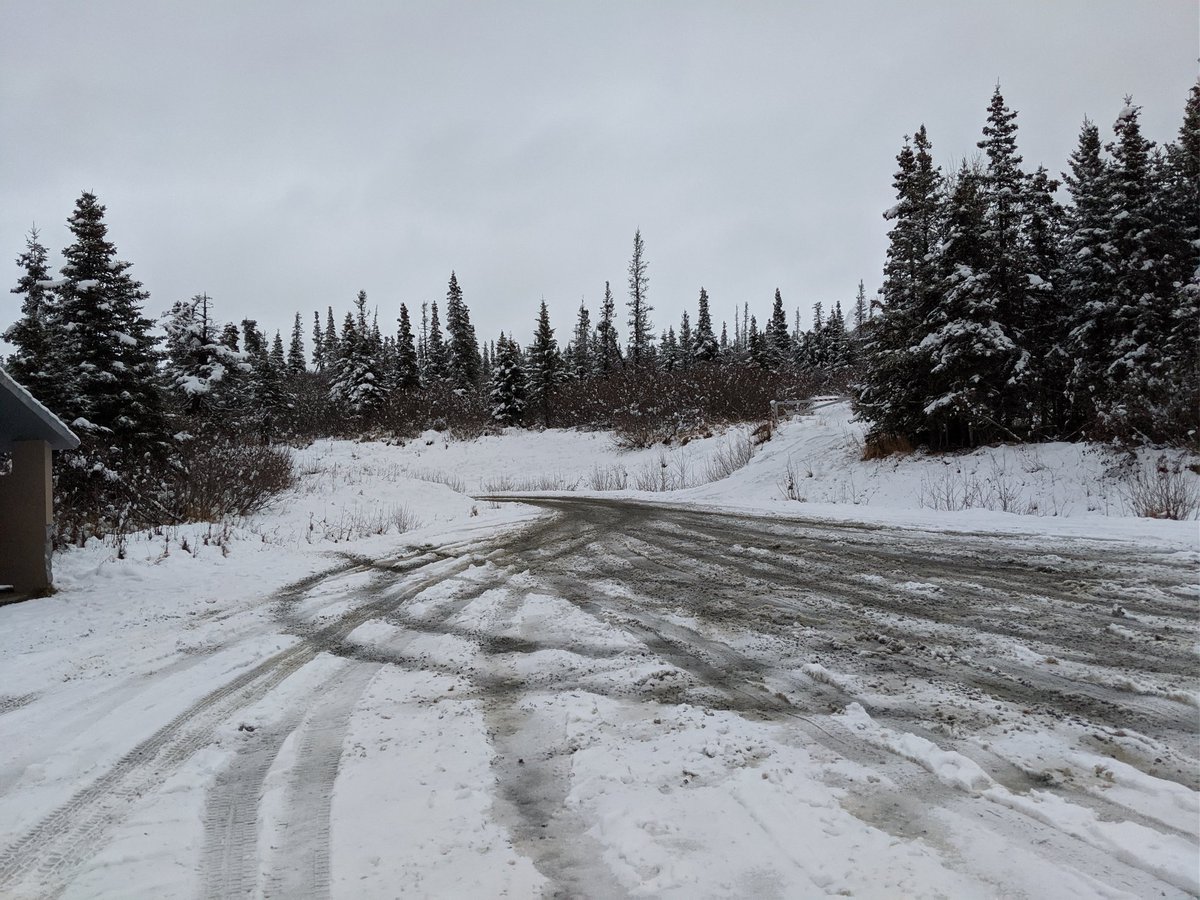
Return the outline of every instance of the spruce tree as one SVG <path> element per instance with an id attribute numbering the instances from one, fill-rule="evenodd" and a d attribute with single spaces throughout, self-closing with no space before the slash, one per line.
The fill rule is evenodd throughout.
<path id="1" fill-rule="evenodd" d="M 314 319 L 312 341 L 313 339 L 313 364 L 314 368 L 317 373 L 323 373 L 325 366 L 325 345 L 318 312 L 314 311 L 313 318 Z"/>
<path id="2" fill-rule="evenodd" d="M 1115 275 L 1114 249 L 1108 242 L 1108 222 L 1112 214 L 1108 166 L 1103 158 L 1099 128 L 1085 117 L 1076 149 L 1069 158 L 1069 172 L 1063 176 L 1072 202 L 1067 210 L 1062 253 L 1064 299 L 1069 325 L 1067 352 L 1071 368 L 1068 378 L 1071 425 L 1094 429 L 1108 397 L 1107 370 L 1113 359 L 1113 337 L 1116 315 L 1112 299 Z"/>
<path id="3" fill-rule="evenodd" d="M 1067 379 L 1070 373 L 1070 361 L 1066 346 L 1070 320 L 1063 284 L 1065 280 L 1061 256 L 1065 214 L 1055 198 L 1060 182 L 1050 178 L 1044 167 L 1039 167 L 1029 181 L 1025 209 L 1026 219 L 1023 226 L 1029 271 L 1030 299 L 1020 330 L 1029 370 L 1025 380 L 1031 413 L 1029 434 L 1034 437 L 1049 438 L 1062 434 L 1067 424 Z"/>
<path id="4" fill-rule="evenodd" d="M 576 378 L 585 379 L 593 376 L 595 366 L 593 358 L 593 335 L 590 320 L 590 313 L 585 303 L 581 300 L 570 351 L 568 368 L 571 375 Z"/>
<path id="5" fill-rule="evenodd" d="M 1021 158 L 1016 149 L 1016 113 L 1008 108 L 997 85 L 990 102 L 987 120 L 979 146 L 986 154 L 987 164 L 980 186 L 980 198 L 984 203 L 982 267 L 977 272 L 976 290 L 994 295 L 988 302 L 992 309 L 993 321 L 1014 347 L 1012 363 L 1007 373 L 1007 389 L 997 398 L 993 411 L 996 422 L 1008 433 L 1023 437 L 1032 430 L 1030 397 L 1037 389 L 1028 383 L 1034 377 L 1025 337 L 1041 286 L 1031 283 L 1032 268 L 1024 229 L 1029 180 L 1021 168 Z"/>
<path id="6" fill-rule="evenodd" d="M 6 362 L 9 373 L 38 399 L 51 408 L 61 408 L 64 399 L 56 390 L 56 371 L 62 371 L 55 363 L 56 339 L 53 323 L 54 303 L 47 248 L 40 242 L 39 233 L 35 225 L 27 235 L 25 251 L 16 259 L 17 264 L 23 271 L 12 293 L 21 297 L 21 317 L 1 335 L 16 349 Z"/>
<path id="7" fill-rule="evenodd" d="M 653 309 L 647 301 L 649 279 L 647 273 L 648 266 L 644 254 L 644 244 L 638 228 L 635 234 L 633 254 L 629 266 L 629 343 L 628 354 L 631 365 L 636 369 L 645 364 L 651 355 L 653 340 L 652 325 L 649 314 Z"/>
<path id="8" fill-rule="evenodd" d="M 897 157 L 898 167 L 894 180 L 897 202 L 884 216 L 893 222 L 884 271 L 881 310 L 863 344 L 863 377 L 855 389 L 855 410 L 871 423 L 870 438 L 892 435 L 915 437 L 926 430 L 924 404 L 929 378 L 928 359 L 918 347 L 928 331 L 927 323 L 940 290 L 934 251 L 939 245 L 942 181 L 941 171 L 933 164 L 927 133 L 923 125 L 910 142 L 908 138 Z"/>
<path id="9" fill-rule="evenodd" d="M 1020 351 L 997 318 L 1004 295 L 992 287 L 988 269 L 995 264 L 994 248 L 988 245 L 987 217 L 989 208 L 984 179 L 964 164 L 958 174 L 947 208 L 946 234 L 938 255 L 942 273 L 941 296 L 926 321 L 930 331 L 917 346 L 917 353 L 927 356 L 930 376 L 921 394 L 925 418 L 916 435 L 941 447 L 973 446 L 987 439 L 1010 436 L 1002 420 Z"/>
<path id="10" fill-rule="evenodd" d="M 324 354 L 326 367 L 332 367 L 338 358 L 340 353 L 337 329 L 332 309 L 331 305 L 327 309 L 326 325 L 324 335 Z"/>
<path id="11" fill-rule="evenodd" d="M 681 316 L 678 344 L 679 354 L 678 367 L 683 368 L 689 368 L 694 358 L 695 343 L 693 330 L 691 326 L 688 311 L 684 310 Z"/>
<path id="12" fill-rule="evenodd" d="M 528 351 L 527 391 L 530 407 L 535 410 L 543 425 L 549 428 L 552 418 L 553 391 L 560 383 L 563 373 L 563 363 L 553 329 L 550 324 L 546 302 L 542 299 L 533 342 Z"/>
<path id="13" fill-rule="evenodd" d="M 721 346 L 728 344 L 723 325 L 721 345 L 714 336 L 709 305 L 709 298 L 705 289 L 701 286 L 699 297 L 699 305 L 693 352 L 695 359 L 700 362 L 709 362 L 715 359 Z"/>
<path id="14" fill-rule="evenodd" d="M 288 378 L 294 380 L 302 376 L 307 370 L 303 340 L 301 314 L 296 312 L 286 362 Z"/>
<path id="15" fill-rule="evenodd" d="M 621 365 L 621 352 L 615 324 L 615 303 L 609 284 L 606 280 L 600 320 L 597 326 L 597 356 L 596 367 L 598 375 L 607 376 Z"/>
<path id="16" fill-rule="evenodd" d="M 780 289 L 776 288 L 771 315 L 764 333 L 765 349 L 765 358 L 767 366 L 771 371 L 779 371 L 790 357 L 792 350 L 786 315 L 783 305 Z"/>
<path id="17" fill-rule="evenodd" d="M 1200 206 L 1200 84 L 1199 80 L 1190 90 L 1177 142 L 1168 145 L 1161 172 L 1159 189 L 1161 214 L 1167 223 L 1168 233 L 1164 261 L 1172 287 L 1170 332 L 1164 349 L 1170 386 L 1167 391 L 1172 403 L 1163 413 L 1169 424 L 1163 435 L 1166 439 L 1186 441 L 1195 446 L 1200 439 L 1200 368 L 1196 363 L 1197 350 L 1200 346 L 1200 217 L 1196 214 Z"/>
<path id="18" fill-rule="evenodd" d="M 439 320 L 438 304 L 434 301 L 431 305 L 429 329 L 427 341 L 425 380 L 428 386 L 441 385 L 449 381 L 451 376 L 449 351 L 444 342 Z"/>
<path id="19" fill-rule="evenodd" d="M 475 331 L 470 321 L 469 311 L 464 301 L 454 271 L 449 280 L 446 309 L 446 329 L 449 378 L 456 388 L 474 391 L 480 384 L 482 363 Z"/>
<path id="20" fill-rule="evenodd" d="M 672 371 L 679 367 L 681 355 L 674 328 L 672 327 L 662 333 L 660 341 L 660 351 L 658 355 L 659 364 L 662 370 L 668 372 Z"/>
<path id="21" fill-rule="evenodd" d="M 1114 318 L 1112 361 L 1107 370 L 1109 401 L 1102 408 L 1102 425 L 1108 433 L 1123 435 L 1131 432 L 1153 440 L 1163 440 L 1173 428 L 1169 420 L 1175 402 L 1171 394 L 1176 383 L 1171 356 L 1163 352 L 1171 342 L 1180 287 L 1178 267 L 1174 263 L 1172 227 L 1162 200 L 1160 168 L 1151 153 L 1154 145 L 1141 135 L 1138 107 L 1128 98 L 1114 126 L 1116 140 L 1108 146 L 1113 160 L 1110 179 L 1112 208 L 1107 237 L 1115 259 L 1112 295 Z"/>
<path id="22" fill-rule="evenodd" d="M 526 407 L 525 393 L 526 377 L 522 362 L 520 349 L 515 342 L 502 333 L 496 345 L 489 394 L 490 409 L 493 420 L 505 427 L 521 423 Z"/>
<path id="23" fill-rule="evenodd" d="M 84 192 L 78 200 L 69 225 L 75 241 L 64 250 L 65 261 L 54 314 L 54 332 L 63 345 L 56 354 L 63 392 L 58 413 L 80 430 L 105 435 L 95 438 L 119 450 L 130 462 L 148 452 L 164 450 L 167 432 L 157 374 L 156 339 L 149 333 L 153 323 L 142 314 L 142 306 L 149 296 L 128 273 L 130 263 L 117 259 L 115 246 L 108 240 L 103 207 L 92 193 Z"/>
<path id="24" fill-rule="evenodd" d="M 396 343 L 396 366 L 395 381 L 396 387 L 405 390 L 414 390 L 420 386 L 420 377 L 416 350 L 408 310 L 403 302 L 400 307 L 400 313 Z"/>
<path id="25" fill-rule="evenodd" d="M 241 354 L 224 343 L 211 314 L 210 298 L 205 293 L 194 295 L 189 301 L 177 301 L 161 319 L 166 336 L 164 374 L 179 410 L 199 419 L 211 419 L 213 424 L 234 425 L 221 419 L 237 413 L 235 392 L 230 389 L 240 372 Z"/>

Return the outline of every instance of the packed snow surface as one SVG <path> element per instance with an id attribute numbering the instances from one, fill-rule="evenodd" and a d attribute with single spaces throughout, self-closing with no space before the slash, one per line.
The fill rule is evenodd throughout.
<path id="1" fill-rule="evenodd" d="M 781 425 L 740 470 L 723 463 L 748 435 L 738 428 L 671 447 L 622 452 L 607 433 L 512 431 L 468 441 L 433 432 L 404 443 L 322 441 L 296 451 L 300 482 L 266 512 L 245 521 L 167 528 L 69 551 L 56 558 L 57 595 L 0 609 L 0 895 L 18 897 L 530 897 L 1183 897 L 1200 895 L 1197 524 L 1134 518 L 1127 462 L 1096 447 L 1052 444 L 861 461 L 861 428 L 842 404 Z"/>

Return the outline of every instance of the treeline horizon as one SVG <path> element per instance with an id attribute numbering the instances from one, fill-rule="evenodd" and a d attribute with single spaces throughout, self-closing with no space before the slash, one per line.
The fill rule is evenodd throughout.
<path id="1" fill-rule="evenodd" d="M 996 88 L 979 145 L 986 157 L 946 174 L 934 162 L 924 126 L 906 140 L 899 155 L 883 288 L 869 301 L 862 281 L 848 311 L 815 304 L 812 326 L 802 330 L 798 309 L 789 314 L 778 288 L 763 320 L 744 303 L 732 329 L 715 330 L 706 289 L 676 323 L 655 329 L 645 242 L 637 230 L 619 301 L 609 281 L 597 311 L 582 302 L 568 334 L 551 324 L 545 300 L 531 314 L 535 332 L 524 346 L 509 332 L 479 341 L 458 276 L 451 271 L 445 299 L 381 322 L 361 290 L 349 310 L 296 312 L 290 337 L 265 335 L 253 318 L 224 322 L 205 293 L 174 303 L 161 318 L 162 339 L 143 312 L 148 296 L 108 239 L 104 205 L 88 191 L 77 200 L 59 279 L 51 276 L 48 251 L 33 230 L 19 259 L 21 316 L 3 335 L 16 349 L 6 362 L 13 376 L 82 435 L 83 447 L 65 456 L 60 482 L 93 517 L 80 519 L 77 536 L 158 508 L 184 518 L 198 514 L 178 500 L 193 488 L 195 470 L 215 471 L 221 454 L 243 466 L 280 466 L 279 454 L 254 455 L 247 448 L 324 436 L 405 438 L 433 426 L 469 436 L 505 426 L 612 428 L 628 447 L 686 440 L 723 424 L 767 417 L 770 401 L 832 390 L 850 394 L 859 415 L 870 422 L 869 452 L 918 446 L 947 450 L 998 441 L 1098 439 L 1197 446 L 1199 389 L 1195 363 L 1200 325 L 1200 91 L 1198 84 L 1188 98 L 1178 141 L 1159 149 L 1140 135 L 1137 107 L 1127 100 L 1107 146 L 1087 119 L 1064 178 L 1071 203 L 1057 201 L 1058 182 L 1043 168 L 1027 174 L 1017 151 L 1015 117 Z"/>

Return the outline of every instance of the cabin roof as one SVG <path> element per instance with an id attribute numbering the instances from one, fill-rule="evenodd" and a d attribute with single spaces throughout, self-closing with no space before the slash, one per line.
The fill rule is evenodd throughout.
<path id="1" fill-rule="evenodd" d="M 9 450 L 14 442 L 37 440 L 47 441 L 54 450 L 74 449 L 79 446 L 80 440 L 58 417 L 37 400 L 2 368 L 0 368 L 0 451 Z"/>

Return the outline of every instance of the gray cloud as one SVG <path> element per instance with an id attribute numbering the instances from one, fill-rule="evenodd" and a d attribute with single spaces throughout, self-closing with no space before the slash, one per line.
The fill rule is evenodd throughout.
<path id="1" fill-rule="evenodd" d="M 646 238 L 656 325 L 673 324 L 705 285 L 720 320 L 745 300 L 762 317 L 777 285 L 790 306 L 851 299 L 861 277 L 873 291 L 882 267 L 894 158 L 903 136 L 925 122 L 942 163 L 973 153 L 995 80 L 1019 114 L 1020 144 L 1027 165 L 1063 169 L 1085 113 L 1107 128 L 1129 92 L 1142 107 L 1145 133 L 1159 142 L 1173 138 L 1196 70 L 1197 9 L 1191 0 L 809 4 L 789 2 L 353 3 L 346 6 L 286 0 L 184 4 L 80 1 L 27 4 L 9 13 L 0 42 L 0 197 L 0 257 L 11 262 L 34 220 L 54 254 L 69 241 L 65 221 L 80 190 L 94 189 L 109 209 L 110 234 L 152 294 L 151 313 L 202 289 L 212 294 L 222 318 L 257 317 L 266 327 L 287 329 L 294 310 L 345 309 L 362 287 L 390 324 L 400 304 L 443 298 L 450 269 L 457 270 L 481 337 L 512 329 L 527 338 L 542 295 L 564 340 L 582 296 L 595 309 L 607 278 L 622 301 L 633 230 Z M 0 324 L 17 316 L 13 298 L 0 300 Z M 13 284 L 18 270 L 7 261 L 0 269 Z"/>

